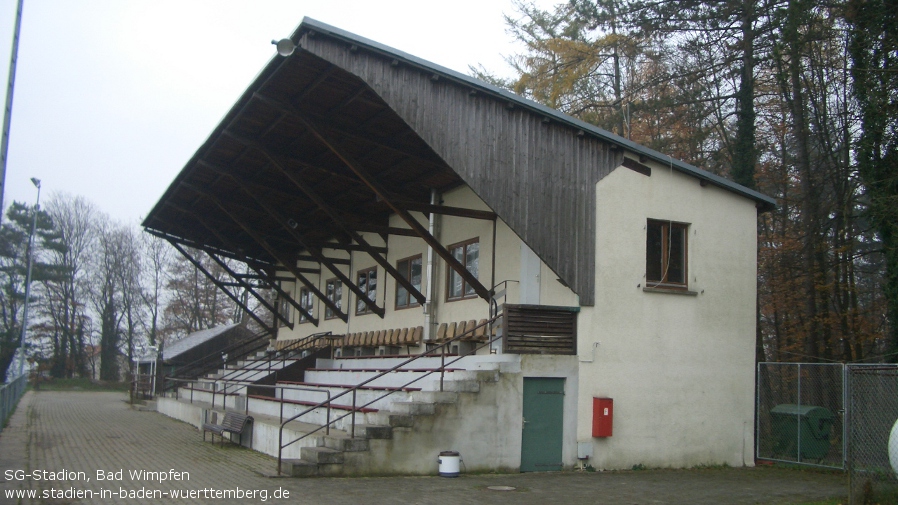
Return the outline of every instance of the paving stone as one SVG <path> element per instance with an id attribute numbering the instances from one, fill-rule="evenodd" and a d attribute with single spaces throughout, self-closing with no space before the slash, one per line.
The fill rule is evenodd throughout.
<path id="1" fill-rule="evenodd" d="M 232 444 L 204 444 L 198 429 L 155 412 L 132 410 L 122 393 L 30 391 L 24 396 L 6 428 L 0 434 L 0 503 L 28 505 L 134 504 L 139 503 L 208 504 L 222 505 L 264 503 L 397 505 L 401 504 L 442 505 L 504 504 L 531 505 L 565 502 L 623 505 L 654 503 L 705 505 L 789 504 L 842 498 L 847 494 L 846 479 L 840 473 L 770 468 L 716 468 L 697 470 L 653 470 L 618 472 L 570 472 L 480 475 L 464 475 L 456 479 L 433 477 L 337 478 L 296 479 L 275 477 L 276 459 Z M 83 472 L 85 481 L 6 480 L 6 470 Z M 93 499 L 8 499 L 6 491 L 47 491 L 51 489 L 94 492 Z M 132 480 L 130 473 L 142 470 L 160 472 L 187 472 L 190 480 Z M 193 497 L 172 499 L 169 494 L 156 499 L 129 499 L 127 493 L 150 493 L 193 492 Z M 319 475 L 339 474 L 339 465 L 319 465 Z M 117 480 L 97 480 L 97 471 L 112 472 Z M 514 487 L 509 491 L 492 491 L 489 487 Z M 102 498 L 102 490 L 117 493 Z M 287 497 L 275 500 L 275 491 Z"/>

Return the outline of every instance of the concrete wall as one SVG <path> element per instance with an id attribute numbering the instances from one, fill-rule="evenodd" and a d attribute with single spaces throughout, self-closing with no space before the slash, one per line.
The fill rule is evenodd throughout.
<path id="1" fill-rule="evenodd" d="M 701 187 L 698 181 L 659 165 L 652 165 L 651 177 L 620 167 L 597 184 L 597 232 L 596 304 L 580 312 L 578 349 L 580 366 L 578 441 L 592 443 L 591 464 L 598 468 L 619 469 L 641 464 L 651 467 L 686 467 L 704 464 L 752 465 L 756 280 L 756 209 L 753 202 L 712 186 Z M 688 288 L 693 294 L 646 292 L 646 223 L 649 218 L 688 223 Z M 614 435 L 608 439 L 591 438 L 592 397 L 614 398 Z"/>

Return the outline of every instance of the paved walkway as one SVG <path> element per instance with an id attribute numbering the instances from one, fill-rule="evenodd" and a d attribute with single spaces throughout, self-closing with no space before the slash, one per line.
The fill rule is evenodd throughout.
<path id="1" fill-rule="evenodd" d="M 559 473 L 498 475 L 465 475 L 457 479 L 426 477 L 292 479 L 268 477 L 276 467 L 274 459 L 246 449 L 202 442 L 201 434 L 193 427 L 157 413 L 130 410 L 122 393 L 70 392 L 31 392 L 26 394 L 8 426 L 0 435 L 0 504 L 174 503 L 233 504 L 263 503 L 383 505 L 426 504 L 454 505 L 469 504 L 501 504 L 596 503 L 612 505 L 657 504 L 791 504 L 846 495 L 844 478 L 838 474 L 764 468 L 673 471 L 664 470 L 594 473 L 563 472 Z M 165 472 L 166 479 L 138 480 L 130 473 L 140 471 Z M 36 492 L 36 499 L 12 497 L 15 492 Z M 514 491 L 491 491 L 490 486 L 512 486 Z M 107 472 L 107 480 L 98 480 L 97 471 Z M 190 479 L 177 481 L 170 470 Z M 186 498 L 172 496 L 175 492 L 189 494 Z M 23 474 L 32 478 L 18 479 Z"/>

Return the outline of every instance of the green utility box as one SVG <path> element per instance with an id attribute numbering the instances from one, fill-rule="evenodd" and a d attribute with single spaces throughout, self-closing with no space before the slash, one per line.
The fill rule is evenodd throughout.
<path id="1" fill-rule="evenodd" d="M 779 404 L 770 411 L 772 429 L 774 437 L 774 452 L 781 455 L 795 457 L 800 450 L 799 461 L 807 459 L 816 460 L 822 460 L 827 454 L 830 448 L 830 436 L 835 417 L 833 413 L 825 408 L 816 406 L 789 404 Z"/>

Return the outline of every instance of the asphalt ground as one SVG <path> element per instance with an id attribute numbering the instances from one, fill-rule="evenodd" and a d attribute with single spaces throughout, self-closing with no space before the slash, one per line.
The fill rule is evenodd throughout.
<path id="1" fill-rule="evenodd" d="M 460 477 L 298 478 L 272 477 L 277 462 L 266 455 L 232 445 L 205 444 L 198 429 L 155 412 L 131 410 L 123 393 L 30 391 L 25 395 L 7 427 L 0 434 L 0 504 L 128 504 L 151 503 L 196 504 L 239 504 L 260 503 L 384 505 L 419 504 L 500 504 L 519 505 L 561 503 L 624 505 L 673 504 L 707 505 L 732 504 L 798 504 L 847 496 L 846 478 L 840 473 L 764 467 L 604 472 L 574 472 L 464 475 Z"/>

